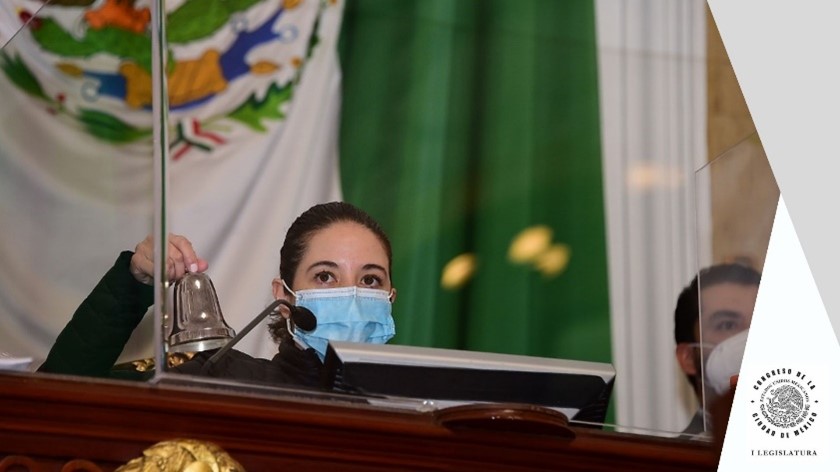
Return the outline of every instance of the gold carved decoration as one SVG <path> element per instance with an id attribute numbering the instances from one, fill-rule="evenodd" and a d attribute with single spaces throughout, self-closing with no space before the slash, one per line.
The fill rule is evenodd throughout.
<path id="1" fill-rule="evenodd" d="M 115 365 L 114 368 L 118 370 L 133 370 L 139 372 L 148 372 L 154 370 L 155 366 L 155 358 L 146 358 Z M 167 353 L 167 367 L 172 368 L 182 364 L 192 359 L 196 353 L 194 352 L 180 352 L 176 353 Z"/>
<path id="2" fill-rule="evenodd" d="M 176 439 L 158 443 L 143 451 L 143 456 L 134 459 L 119 468 L 114 472 L 244 472 L 245 470 L 241 465 L 222 449 L 213 443 L 188 439 Z"/>

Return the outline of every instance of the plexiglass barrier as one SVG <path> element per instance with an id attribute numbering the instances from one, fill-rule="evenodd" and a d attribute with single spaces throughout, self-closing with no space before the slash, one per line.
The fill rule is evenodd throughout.
<path id="1" fill-rule="evenodd" d="M 505 372 L 504 380 L 525 392 L 516 397 L 486 396 L 487 401 L 539 401 L 554 370 L 599 376 L 603 384 L 566 386 L 567 393 L 592 392 L 571 403 L 605 407 L 616 384 L 640 380 L 636 372 L 611 370 L 610 297 L 607 278 L 595 37 L 593 12 L 561 1 L 550 7 L 569 11 L 538 14 L 531 8 L 474 12 L 501 28 L 489 37 L 467 10 L 453 3 L 455 17 L 428 17 L 400 4 L 398 13 L 371 14 L 364 2 L 190 0 L 165 3 L 158 17 L 151 2 L 39 2 L 23 0 L 2 3 L 4 28 L 21 29 L 3 49 L 3 119 L 0 142 L 3 220 L 2 311 L 9 335 L 0 349 L 35 358 L 29 368 L 40 365 L 62 328 L 119 254 L 152 234 L 160 253 L 167 233 L 184 234 L 208 266 L 224 322 L 238 334 L 276 298 L 281 246 L 290 223 L 314 203 L 345 199 L 371 213 L 392 238 L 393 256 L 387 268 L 398 294 L 392 308 L 397 332 L 384 356 L 427 371 L 412 371 L 406 379 L 422 380 L 457 365 L 455 350 L 469 353 L 460 362 L 483 363 Z M 399 392 L 285 382 L 270 366 L 280 353 L 264 318 L 221 364 L 239 358 L 265 374 L 208 377 L 193 357 L 208 361 L 216 345 L 189 344 L 184 325 L 174 288 L 156 272 L 157 284 L 144 295 L 143 303 L 159 288 L 158 323 L 146 314 L 110 375 L 208 387 L 317 402 L 343 401 L 374 408 L 426 411 L 451 406 L 434 391 Z M 663 431 L 634 424 L 617 425 L 613 415 L 579 416 L 578 424 L 638 433 L 678 436 L 682 430 Z M 642 189 L 686 180 L 643 170 L 626 177 Z M 527 33 L 507 27 L 520 14 L 535 25 Z M 472 386 L 499 379 L 475 376 Z M 202 307 L 214 307 L 214 299 L 204 297 Z M 166 107 L 166 113 L 153 113 L 155 103 Z M 534 87 L 516 96 L 525 81 Z M 540 68 L 527 61 L 539 56 Z M 660 316 L 670 317 L 670 303 Z"/>
<path id="2" fill-rule="evenodd" d="M 684 370 L 692 372 L 692 379 L 703 408 L 697 413 L 708 431 L 711 427 L 708 416 L 702 414 L 735 385 L 745 347 L 779 197 L 779 190 L 758 136 L 753 134 L 696 172 L 698 196 L 698 238 L 708 243 L 698 257 L 699 269 L 693 303 L 685 305 L 695 307 L 695 317 L 686 312 L 682 327 L 685 332 Z"/>
<path id="3" fill-rule="evenodd" d="M 110 269 L 122 250 L 133 248 L 153 227 L 154 186 L 150 73 L 149 37 L 135 34 L 131 28 L 145 30 L 149 19 L 139 14 L 128 30 L 114 27 L 104 10 L 81 11 L 76 2 L 22 1 L 0 2 L 0 37 L 8 40 L 0 51 L 0 173 L 0 226 L 3 232 L 0 247 L 0 311 L 3 321 L 1 350 L 12 356 L 32 359 L 26 368 L 32 371 L 42 364 L 57 336 L 103 275 Z M 152 356 L 152 317 L 146 316 L 123 351 L 122 361 Z M 84 331 L 101 329 L 107 337 L 110 312 L 99 312 L 79 320 Z M 89 367 L 84 359 L 73 358 L 69 352 L 56 352 L 53 366 L 64 364 L 69 372 L 82 373 Z M 67 334 L 71 352 L 86 340 Z M 127 268 L 126 257 L 117 262 Z M 127 71 L 137 71 L 133 78 Z"/>

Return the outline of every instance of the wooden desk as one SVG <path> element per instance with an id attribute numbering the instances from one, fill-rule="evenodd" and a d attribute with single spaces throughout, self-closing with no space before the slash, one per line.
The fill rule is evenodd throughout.
<path id="1" fill-rule="evenodd" d="M 357 471 L 366 470 L 447 470 L 464 471 L 531 470 L 612 471 L 716 470 L 718 459 L 712 444 L 572 427 L 573 439 L 554 434 L 540 434 L 472 428 L 462 429 L 446 427 L 435 413 L 389 410 L 344 403 L 233 394 L 160 385 L 97 381 L 91 382 L 48 376 L 0 374 L 0 471 L 28 469 L 11 467 L 12 463 L 27 464 L 32 471 L 111 470 L 142 454 L 143 450 L 160 441 L 177 438 L 189 438 L 217 443 L 249 471 L 302 470 Z"/>

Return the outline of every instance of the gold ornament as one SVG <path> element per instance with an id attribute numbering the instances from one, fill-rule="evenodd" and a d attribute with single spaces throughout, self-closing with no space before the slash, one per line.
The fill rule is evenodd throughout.
<path id="1" fill-rule="evenodd" d="M 213 443 L 188 439 L 176 439 L 157 443 L 143 451 L 143 456 L 133 459 L 119 468 L 114 472 L 242 472 L 246 471 L 241 465 L 222 449 Z"/>

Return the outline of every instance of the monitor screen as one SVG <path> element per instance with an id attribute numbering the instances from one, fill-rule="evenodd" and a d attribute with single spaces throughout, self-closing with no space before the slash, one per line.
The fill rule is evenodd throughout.
<path id="1" fill-rule="evenodd" d="M 464 404 L 485 402 L 500 403 L 527 403 L 551 408 L 562 412 L 572 421 L 600 423 L 604 421 L 615 374 L 614 368 L 610 364 L 548 358 L 423 347 L 342 342 L 330 341 L 325 361 L 326 368 L 325 387 L 338 392 L 362 394 L 372 396 L 390 396 L 409 397 L 424 400 L 440 408 Z"/>

